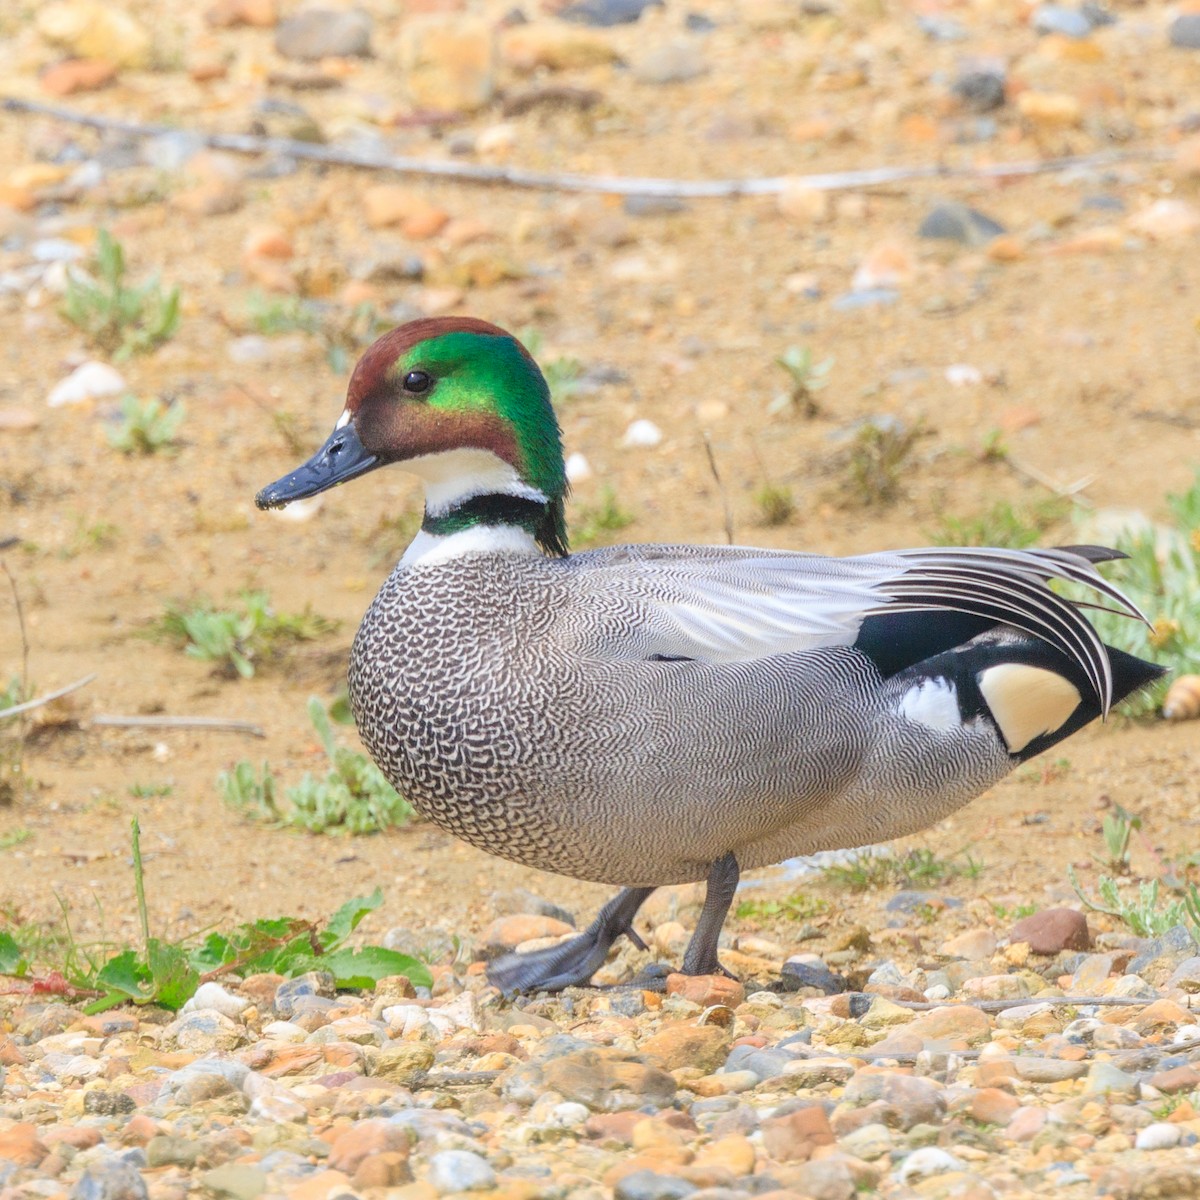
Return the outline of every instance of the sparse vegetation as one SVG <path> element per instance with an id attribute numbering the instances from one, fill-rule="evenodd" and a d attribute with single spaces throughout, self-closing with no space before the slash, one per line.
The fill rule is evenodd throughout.
<path id="1" fill-rule="evenodd" d="M 774 397 L 766 409 L 771 416 L 788 410 L 806 417 L 812 417 L 818 415 L 817 393 L 827 386 L 829 373 L 835 362 L 831 357 L 817 363 L 811 350 L 807 347 L 790 346 L 774 362 L 788 377 L 788 388 Z"/>
<path id="2" fill-rule="evenodd" d="M 1116 879 L 1102 875 L 1097 882 L 1097 895 L 1089 896 L 1084 890 L 1073 867 L 1068 867 L 1068 878 L 1080 900 L 1090 909 L 1107 914 L 1124 922 L 1135 935 L 1141 937 L 1156 937 L 1179 925 L 1185 925 L 1192 934 L 1193 941 L 1200 942 L 1200 893 L 1195 884 L 1187 884 L 1181 895 L 1169 900 L 1164 896 L 1158 879 L 1138 882 L 1136 894 L 1128 889 L 1123 893 Z"/>
<path id="3" fill-rule="evenodd" d="M 920 426 L 908 427 L 896 421 L 867 421 L 857 431 L 849 451 L 847 489 L 852 502 L 870 507 L 890 504 L 900 496 L 902 490 L 900 481 L 906 463 L 918 439 L 924 432 Z"/>
<path id="4" fill-rule="evenodd" d="M 1175 674 L 1200 672 L 1200 471 L 1191 487 L 1183 494 L 1167 496 L 1173 520 L 1168 528 L 1123 534 L 1116 539 L 1116 547 L 1129 557 L 1110 566 L 1105 573 L 1149 616 L 1151 627 L 1100 610 L 1090 615 L 1104 642 L 1167 667 Z M 1128 700 L 1122 707 L 1127 716 L 1140 717 L 1158 712 L 1170 681 L 1169 677 Z"/>
<path id="5" fill-rule="evenodd" d="M 344 903 L 323 926 L 294 916 L 243 923 L 227 932 L 210 932 L 201 940 L 188 938 L 172 941 L 151 935 L 138 821 L 133 818 L 131 835 L 134 879 L 142 937 L 140 948 L 104 943 L 80 943 L 72 933 L 68 905 L 60 898 L 63 925 L 55 930 L 21 925 L 15 913 L 5 912 L 7 929 L 0 932 L 0 975 L 11 976 L 33 992 L 90 1000 L 84 1011 L 95 1014 L 127 1002 L 178 1010 L 205 980 L 271 971 L 289 977 L 317 969 L 333 974 L 337 988 L 367 989 L 384 977 L 403 974 L 416 986 L 430 986 L 431 978 L 426 966 L 412 957 L 378 946 L 351 949 L 349 939 L 362 920 L 382 903 L 382 891 Z"/>
<path id="6" fill-rule="evenodd" d="M 1056 496 L 1051 496 L 1031 504 L 1015 506 L 1007 501 L 998 501 L 982 512 L 968 518 L 943 514 L 928 535 L 934 545 L 963 546 L 993 546 L 1018 549 L 1030 546 L 1044 539 L 1048 531 L 1063 523 L 1071 513 L 1071 502 Z"/>
<path id="7" fill-rule="evenodd" d="M 406 823 L 413 817 L 413 808 L 395 791 L 379 769 L 362 753 L 336 745 L 328 712 L 315 697 L 308 701 L 308 713 L 328 758 L 329 770 L 320 778 L 306 772 L 299 783 L 284 790 L 284 803 L 279 803 L 277 781 L 268 763 L 263 762 L 260 773 L 247 761 L 239 762 L 231 772 L 221 773 L 217 782 L 227 804 L 243 817 L 266 824 L 302 828 L 312 832 L 345 832 L 363 835 Z"/>
<path id="8" fill-rule="evenodd" d="M 190 657 L 214 663 L 228 675 L 249 678 L 255 673 L 256 663 L 276 655 L 285 644 L 315 639 L 335 629 L 337 624 L 307 609 L 297 614 L 275 614 L 265 591 L 242 592 L 240 609 L 216 609 L 203 600 L 189 606 L 171 605 L 157 627 L 158 632 L 182 645 Z"/>
<path id="9" fill-rule="evenodd" d="M 134 782 L 128 789 L 128 794 L 135 799 L 156 798 L 164 798 L 170 796 L 173 791 L 173 784 L 146 784 Z"/>
<path id="10" fill-rule="evenodd" d="M 930 848 L 914 848 L 902 856 L 859 853 L 844 863 L 836 863 L 822 868 L 822 874 L 830 883 L 856 891 L 874 890 L 886 887 L 910 887 L 940 883 L 956 878 L 976 879 L 983 871 L 983 865 L 963 849 L 950 857 L 941 857 Z"/>
<path id="11" fill-rule="evenodd" d="M 634 515 L 620 507 L 614 489 L 605 487 L 597 504 L 583 507 L 571 522 L 572 540 L 576 545 L 585 547 L 590 545 L 607 544 L 612 540 L 608 535 L 619 532 L 633 523 Z"/>
<path id="12" fill-rule="evenodd" d="M 246 299 L 246 318 L 250 326 L 257 332 L 265 336 L 275 336 L 293 332 L 309 334 L 317 333 L 321 326 L 321 316 L 314 303 L 297 296 L 267 295 L 260 291 L 254 291 Z"/>
<path id="13" fill-rule="evenodd" d="M 556 406 L 568 402 L 578 390 L 584 366 L 578 359 L 571 356 L 558 356 L 544 359 L 540 357 L 544 348 L 544 340 L 540 331 L 527 326 L 518 332 L 518 337 L 533 358 L 537 359 L 550 391 L 552 401 Z"/>
<path id="14" fill-rule="evenodd" d="M 6 851 L 31 839 L 33 835 L 30 829 L 19 827 L 0 835 L 0 852 Z"/>
<path id="15" fill-rule="evenodd" d="M 829 910 L 829 903 L 823 899 L 799 892 L 781 899 L 752 899 L 741 902 L 734 911 L 738 919 L 766 920 L 780 918 L 796 921 L 804 921 L 823 914 Z"/>
<path id="16" fill-rule="evenodd" d="M 791 519 L 795 512 L 794 498 L 790 488 L 765 483 L 755 491 L 753 497 L 761 523 L 769 527 L 773 527 L 785 524 Z"/>
<path id="17" fill-rule="evenodd" d="M 142 401 L 130 393 L 121 398 L 121 419 L 118 425 L 106 433 L 110 445 L 123 453 L 149 455 L 174 446 L 179 428 L 185 415 L 185 407 L 180 401 L 165 402 L 155 396 Z"/>
<path id="18" fill-rule="evenodd" d="M 119 541 L 120 529 L 113 523 L 103 520 L 89 521 L 79 518 L 69 543 L 59 552 L 63 558 L 70 559 L 84 553 L 112 548 Z"/>
<path id="19" fill-rule="evenodd" d="M 1102 823 L 1102 834 L 1106 849 L 1106 859 L 1100 860 L 1105 867 L 1120 874 L 1128 874 L 1130 867 L 1130 842 L 1133 832 L 1141 829 L 1142 823 L 1140 816 L 1134 816 L 1118 804 L 1113 807 L 1113 812 L 1105 816 Z"/>
<path id="20" fill-rule="evenodd" d="M 164 290 L 156 276 L 140 287 L 127 285 L 125 253 L 122 244 L 101 228 L 98 234 L 95 261 L 95 279 L 70 276 L 61 311 L 63 316 L 82 331 L 101 351 L 111 354 L 118 360 L 150 350 L 170 339 L 178 327 L 180 316 L 180 296 L 178 288 Z"/>

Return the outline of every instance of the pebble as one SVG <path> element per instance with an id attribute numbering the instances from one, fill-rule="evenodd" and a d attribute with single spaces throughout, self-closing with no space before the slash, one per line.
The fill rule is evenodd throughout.
<path id="1" fill-rule="evenodd" d="M 662 432 L 656 424 L 647 419 L 638 419 L 631 423 L 626 430 L 621 442 L 621 446 L 636 448 L 651 448 L 657 446 L 662 440 L 663 436 Z"/>
<path id="2" fill-rule="evenodd" d="M 648 7 L 662 7 L 663 0 L 578 0 L 563 9 L 560 14 L 563 20 L 587 25 L 606 27 L 637 22 Z"/>
<path id="3" fill-rule="evenodd" d="M 652 47 L 635 58 L 632 64 L 632 76 L 639 82 L 656 85 L 661 85 L 687 82 L 705 73 L 707 67 L 697 41 L 679 39 Z"/>
<path id="4" fill-rule="evenodd" d="M 339 10 L 311 7 L 285 19 L 276 28 L 274 44 L 277 52 L 284 58 L 301 61 L 313 61 L 329 57 L 367 57 L 371 51 L 372 20 L 369 14 L 360 9 Z"/>
<path id="5" fill-rule="evenodd" d="M 448 1150 L 435 1154 L 430 1160 L 427 1178 L 439 1194 L 491 1190 L 496 1184 L 496 1173 L 487 1160 L 474 1152 L 462 1150 Z"/>
<path id="6" fill-rule="evenodd" d="M 1040 4 L 1034 10 L 1030 19 L 1031 27 L 1041 35 L 1056 34 L 1075 39 L 1087 38 L 1092 32 L 1093 26 L 1087 15 L 1079 10 L 1056 4 Z"/>
<path id="7" fill-rule="evenodd" d="M 488 105 L 495 95 L 495 42 L 490 24 L 483 20 L 462 14 L 429 13 L 407 17 L 401 26 L 398 53 L 405 91 L 413 105 L 435 112 L 474 112 Z"/>
<path id="8" fill-rule="evenodd" d="M 1171 45 L 1176 47 L 1195 50 L 1200 50 L 1200 13 L 1192 12 L 1186 12 L 1176 17 L 1172 22 L 1169 28 L 1169 41 Z"/>
<path id="9" fill-rule="evenodd" d="M 52 408 L 83 404 L 103 397 L 122 394 L 128 390 L 128 385 L 122 375 L 109 365 L 98 361 L 87 361 L 78 366 L 71 374 L 58 382 L 51 390 L 47 397 L 47 405 Z"/>
<path id="10" fill-rule="evenodd" d="M 952 92 L 965 106 L 975 112 L 986 113 L 1003 107 L 1006 101 L 1006 79 L 1002 70 L 988 69 L 969 69 L 962 72 L 955 80 L 952 86 Z"/>
<path id="11" fill-rule="evenodd" d="M 149 1192 L 141 1173 L 133 1163 L 115 1157 L 89 1164 L 69 1192 L 69 1200 L 149 1200 Z"/>
<path id="12" fill-rule="evenodd" d="M 1072 909 L 1061 907 L 1043 910 L 1018 920 L 1009 932 L 1010 943 L 1027 942 L 1032 952 L 1041 955 L 1054 955 L 1066 950 L 1086 950 L 1090 948 L 1091 939 L 1086 916 L 1082 913 Z"/>
<path id="13" fill-rule="evenodd" d="M 38 5 L 34 19 L 38 32 L 50 43 L 64 47 L 79 58 L 107 61 L 117 68 L 140 68 L 146 66 L 151 56 L 152 38 L 146 27 L 121 7 L 94 0 L 59 0 L 59 2 Z"/>
<path id="14" fill-rule="evenodd" d="M 1005 233 L 1004 226 L 975 209 L 958 202 L 945 202 L 935 206 L 922 221 L 918 229 L 918 236 L 929 239 L 951 240 L 969 246 L 982 246 Z"/>
<path id="15" fill-rule="evenodd" d="M 896 1175 L 902 1183 L 948 1172 L 961 1170 L 965 1165 L 962 1160 L 950 1153 L 937 1147 L 928 1146 L 918 1149 L 906 1156 L 897 1169 Z"/>
<path id="16" fill-rule="evenodd" d="M 1141 1150 L 1157 1150 L 1168 1149 L 1178 1145 L 1182 1139 L 1183 1133 L 1179 1125 L 1162 1122 L 1155 1122 L 1138 1131 L 1135 1140 L 1135 1148 Z"/>

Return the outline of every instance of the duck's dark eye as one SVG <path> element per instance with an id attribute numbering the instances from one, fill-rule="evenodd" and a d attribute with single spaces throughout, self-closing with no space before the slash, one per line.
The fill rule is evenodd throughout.
<path id="1" fill-rule="evenodd" d="M 432 377 L 424 371 L 415 370 L 408 373 L 404 378 L 403 387 L 406 392 L 413 394 L 421 394 L 427 392 L 433 383 Z"/>

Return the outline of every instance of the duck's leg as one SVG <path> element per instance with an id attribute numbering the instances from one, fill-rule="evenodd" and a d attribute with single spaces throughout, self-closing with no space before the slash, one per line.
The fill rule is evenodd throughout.
<path id="1" fill-rule="evenodd" d="M 713 863 L 708 875 L 705 902 L 695 930 L 686 950 L 681 970 L 684 975 L 700 975 L 719 974 L 733 977 L 718 961 L 717 953 L 720 934 L 740 878 L 740 869 L 733 853 L 729 852 Z"/>
<path id="2" fill-rule="evenodd" d="M 608 951 L 618 937 L 624 934 L 641 950 L 648 949 L 631 925 L 637 911 L 654 889 L 650 887 L 624 889 L 604 906 L 592 924 L 581 934 L 555 946 L 531 952 L 506 954 L 490 963 L 487 969 L 488 981 L 507 995 L 540 991 L 557 991 L 572 986 L 585 986 L 593 974 L 605 961 Z"/>

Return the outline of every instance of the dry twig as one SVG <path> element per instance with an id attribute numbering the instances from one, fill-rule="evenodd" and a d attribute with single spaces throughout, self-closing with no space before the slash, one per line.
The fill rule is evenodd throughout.
<path id="1" fill-rule="evenodd" d="M 241 733 L 260 738 L 266 737 L 263 727 L 251 722 L 236 719 L 183 716 L 136 716 L 101 714 L 91 718 L 90 724 L 94 726 L 162 728 L 173 729 L 193 729 Z"/>
<path id="2" fill-rule="evenodd" d="M 59 698 L 77 690 L 85 686 L 96 678 L 95 672 L 43 696 L 0 710 L 0 721 L 5 719 L 43 706 Z"/>
<path id="3" fill-rule="evenodd" d="M 199 146 L 246 154 L 273 154 L 334 165 L 469 182 L 541 190 L 696 199 L 778 194 L 797 185 L 820 191 L 854 189 L 922 179 L 1009 178 L 1112 165 L 1128 161 L 1169 158 L 1171 152 L 1159 149 L 1107 151 L 1089 155 L 958 168 L 937 164 L 868 168 L 854 171 L 722 180 L 685 180 L 650 177 L 598 176 L 377 154 L 307 142 L 234 133 L 207 133 L 100 116 L 16 97 L 6 97 L 0 103 L 8 111 L 23 112 L 137 138 L 189 136 Z"/>

